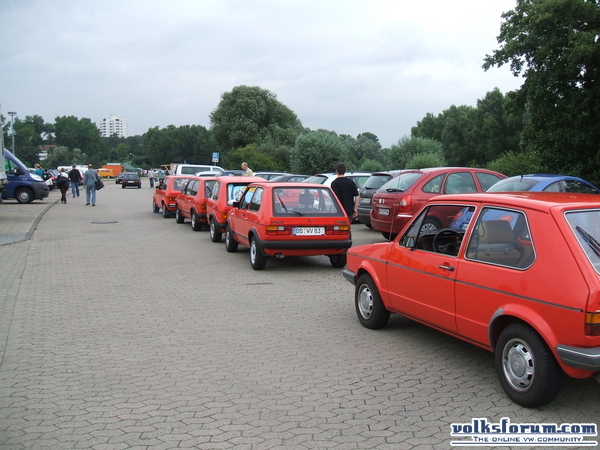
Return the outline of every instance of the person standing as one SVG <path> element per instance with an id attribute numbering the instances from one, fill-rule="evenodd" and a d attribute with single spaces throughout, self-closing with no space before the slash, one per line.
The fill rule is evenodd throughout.
<path id="1" fill-rule="evenodd" d="M 61 202 L 66 205 L 67 202 L 66 193 L 69 187 L 69 179 L 68 175 L 65 171 L 64 166 L 60 171 L 56 179 L 56 184 L 59 189 L 61 193 Z"/>
<path id="2" fill-rule="evenodd" d="M 247 162 L 242 162 L 241 164 L 241 168 L 243 171 L 243 176 L 254 176 L 254 174 L 252 170 L 249 167 Z"/>
<path id="3" fill-rule="evenodd" d="M 357 210 L 359 202 L 359 193 L 356 185 L 353 180 L 350 179 L 345 176 L 346 168 L 345 164 L 339 163 L 336 167 L 337 178 L 331 183 L 331 187 L 343 207 L 351 222 L 357 215 Z"/>
<path id="4" fill-rule="evenodd" d="M 71 183 L 72 195 L 73 198 L 81 196 L 80 195 L 79 189 L 79 185 L 83 179 L 80 171 L 76 167 L 75 165 L 72 165 L 72 169 L 68 172 L 68 177 Z"/>
<path id="5" fill-rule="evenodd" d="M 86 192 L 86 205 L 90 205 L 90 200 L 93 207 L 95 206 L 96 200 L 96 189 L 95 185 L 96 181 L 100 180 L 100 177 L 95 169 L 94 170 L 92 164 L 88 164 L 88 169 L 85 173 L 83 178 L 83 182 L 85 186 Z"/>
<path id="6" fill-rule="evenodd" d="M 154 187 L 154 183 L 155 171 L 151 168 L 147 173 L 147 175 L 149 179 L 150 187 L 152 188 Z"/>
<path id="7" fill-rule="evenodd" d="M 40 164 L 35 164 L 35 168 L 34 173 L 39 176 L 45 181 L 46 180 L 46 176 L 45 172 L 42 168 Z"/>

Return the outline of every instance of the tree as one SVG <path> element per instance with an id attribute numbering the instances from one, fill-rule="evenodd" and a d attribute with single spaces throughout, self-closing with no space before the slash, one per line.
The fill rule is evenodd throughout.
<path id="1" fill-rule="evenodd" d="M 163 164 L 186 162 L 192 164 L 212 164 L 212 154 L 216 149 L 209 132 L 205 127 L 196 125 L 190 126 L 189 125 L 177 127 L 170 125 L 162 129 L 155 127 L 148 130 L 144 136 L 144 150 L 149 166 L 158 167 Z"/>
<path id="2" fill-rule="evenodd" d="M 98 166 L 102 165 L 106 160 L 106 155 L 105 148 L 101 140 L 99 131 L 95 124 L 87 118 L 78 119 L 74 116 L 64 116 L 55 118 L 54 132 L 55 134 L 55 143 L 60 146 L 66 147 L 70 149 L 78 148 L 90 158 L 88 162 Z"/>
<path id="3" fill-rule="evenodd" d="M 290 157 L 291 170 L 295 173 L 308 174 L 314 174 L 324 172 L 332 172 L 335 168 L 336 164 L 340 161 L 345 148 L 335 133 L 325 130 L 318 130 L 298 136 L 294 147 L 291 152 Z"/>
<path id="4" fill-rule="evenodd" d="M 519 0 L 515 9 L 504 13 L 498 42 L 501 47 L 485 58 L 484 69 L 509 64 L 514 76 L 522 75 L 525 80 L 521 88 L 509 94 L 512 106 L 524 119 L 523 144 L 526 150 L 534 155 L 547 171 L 577 175 L 591 179 L 600 179 L 600 46 L 597 39 L 600 34 L 600 3 L 596 0 Z"/>
<path id="5" fill-rule="evenodd" d="M 211 130 L 217 147 L 223 153 L 238 148 L 243 148 L 250 144 L 263 143 L 269 141 L 279 145 L 293 146 L 298 135 L 302 130 L 302 126 L 296 115 L 289 108 L 278 101 L 275 94 L 265 89 L 241 85 L 236 87 L 230 92 L 222 94 L 220 103 L 210 115 Z"/>
<path id="6" fill-rule="evenodd" d="M 405 136 L 396 143 L 390 147 L 388 158 L 388 169 L 393 170 L 409 168 L 411 160 L 413 165 L 419 165 L 419 160 L 414 160 L 416 156 L 431 155 L 431 158 L 427 159 L 435 166 L 445 166 L 443 154 L 442 144 L 432 139 L 417 137 L 411 137 Z"/>

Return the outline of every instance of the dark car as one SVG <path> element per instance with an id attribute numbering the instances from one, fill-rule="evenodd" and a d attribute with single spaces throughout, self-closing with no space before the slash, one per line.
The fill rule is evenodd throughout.
<path id="1" fill-rule="evenodd" d="M 134 187 L 141 188 L 141 179 L 138 173 L 132 172 L 130 173 L 124 173 L 122 179 L 121 183 L 123 190 L 127 187 Z"/>
<path id="2" fill-rule="evenodd" d="M 117 175 L 115 178 L 115 184 L 121 184 L 122 182 L 122 180 L 125 174 L 125 172 L 122 172 L 118 174 Z"/>
<path id="3" fill-rule="evenodd" d="M 370 176 L 359 191 L 360 202 L 359 202 L 357 219 L 369 228 L 372 228 L 370 219 L 370 215 L 372 207 L 372 198 L 374 193 L 384 184 L 395 176 L 399 174 L 402 170 L 391 170 L 393 171 L 381 172 L 375 172 Z"/>

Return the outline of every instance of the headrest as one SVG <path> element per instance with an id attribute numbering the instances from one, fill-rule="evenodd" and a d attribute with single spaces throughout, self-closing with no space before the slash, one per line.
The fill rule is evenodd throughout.
<path id="1" fill-rule="evenodd" d="M 515 240 L 514 234 L 509 222 L 504 220 L 491 220 L 482 222 L 479 226 L 478 232 L 481 242 L 490 244 L 507 243 L 513 243 Z"/>

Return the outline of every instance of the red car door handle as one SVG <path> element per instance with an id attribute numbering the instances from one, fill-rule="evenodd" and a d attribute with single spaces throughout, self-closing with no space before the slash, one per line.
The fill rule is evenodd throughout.
<path id="1" fill-rule="evenodd" d="M 441 269 L 442 269 L 450 271 L 454 271 L 455 269 L 454 267 L 446 265 L 441 265 L 437 266 Z"/>

